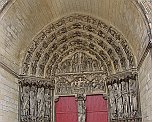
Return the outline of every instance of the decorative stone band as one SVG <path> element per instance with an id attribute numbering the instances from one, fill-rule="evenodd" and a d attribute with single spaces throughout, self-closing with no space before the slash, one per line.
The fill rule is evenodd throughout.
<path id="1" fill-rule="evenodd" d="M 138 73 L 137 69 L 133 69 L 123 72 L 118 73 L 107 77 L 106 79 L 106 83 L 108 84 L 112 84 L 116 81 L 120 81 L 120 80 L 129 78 L 132 79 L 137 80 Z"/>
<path id="2" fill-rule="evenodd" d="M 104 93 L 102 94 L 106 93 L 106 80 L 105 82 L 106 75 L 102 74 L 90 74 L 82 73 L 78 75 L 72 75 L 66 76 L 68 75 L 56 76 L 55 79 L 55 95 L 67 95 L 84 94 L 99 94 Z"/>
<path id="3" fill-rule="evenodd" d="M 34 85 L 40 87 L 45 87 L 49 88 L 54 89 L 55 85 L 54 87 L 55 84 L 53 80 L 49 79 L 35 77 L 29 76 L 30 77 L 26 76 L 22 76 L 22 77 L 19 81 L 19 82 L 21 85 L 22 86 L 33 86 Z"/>

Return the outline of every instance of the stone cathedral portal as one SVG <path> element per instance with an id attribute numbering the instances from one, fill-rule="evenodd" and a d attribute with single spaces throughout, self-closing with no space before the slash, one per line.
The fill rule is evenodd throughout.
<path id="1" fill-rule="evenodd" d="M 108 25 L 102 21 L 88 15 L 78 14 L 71 14 L 70 16 L 66 16 L 48 25 L 35 37 L 26 54 L 23 62 L 22 71 L 22 77 L 20 80 L 20 121 L 23 122 L 141 122 L 141 117 L 138 88 L 138 80 L 137 78 L 138 74 L 135 69 L 136 65 L 133 53 L 127 41 L 122 34 L 113 27 Z"/>

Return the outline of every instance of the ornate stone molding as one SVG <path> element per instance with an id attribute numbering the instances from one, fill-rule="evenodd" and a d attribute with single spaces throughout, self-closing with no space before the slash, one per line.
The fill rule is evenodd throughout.
<path id="1" fill-rule="evenodd" d="M 152 47 L 152 43 L 148 43 L 148 44 L 140 60 L 138 64 L 137 68 L 139 71 L 145 59 L 150 51 L 151 51 Z"/>
<path id="2" fill-rule="evenodd" d="M 110 82 L 110 84 L 116 81 L 119 81 L 123 79 L 130 78 L 134 78 L 132 79 L 137 78 L 135 77 L 139 74 L 138 73 L 137 69 L 133 69 L 126 71 L 115 74 L 108 76 L 106 79 L 107 84 L 109 84 Z"/>
<path id="3" fill-rule="evenodd" d="M 19 81 L 19 82 L 21 85 L 22 86 L 34 86 L 43 87 L 47 87 L 51 89 L 54 89 L 55 88 L 55 84 L 54 80 L 41 78 L 29 76 L 22 76 Z"/>
<path id="4" fill-rule="evenodd" d="M 96 74 L 89 75 L 91 74 L 87 75 L 82 74 L 78 76 L 73 75 L 75 76 L 66 76 L 62 77 L 64 76 L 57 77 L 56 76 L 55 81 L 56 86 L 55 91 L 56 89 L 55 94 L 58 95 L 67 95 L 84 94 L 97 94 L 106 93 L 106 85 L 105 85 L 106 83 L 103 76 L 101 75 L 94 75 Z"/>

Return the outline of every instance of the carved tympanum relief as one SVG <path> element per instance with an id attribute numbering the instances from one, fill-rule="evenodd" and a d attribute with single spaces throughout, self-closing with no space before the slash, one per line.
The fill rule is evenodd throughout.
<path id="1" fill-rule="evenodd" d="M 81 94 L 98 93 L 102 93 L 106 92 L 105 83 L 105 78 L 107 74 L 105 72 L 102 64 L 94 57 L 92 57 L 82 52 L 77 52 L 70 56 L 68 57 L 64 60 L 59 63 L 55 78 L 56 90 L 55 94 L 56 93 L 58 95 L 64 95 L 77 94 Z"/>
<path id="2" fill-rule="evenodd" d="M 58 68 L 58 72 L 57 70 L 56 74 L 71 73 L 75 73 L 90 72 L 103 71 L 103 63 L 102 65 L 100 61 L 97 61 L 99 60 L 95 57 L 92 57 L 88 55 L 83 52 L 77 52 L 72 55 L 73 56 L 68 56 L 67 59 L 63 60 L 60 64 L 59 62 Z"/>

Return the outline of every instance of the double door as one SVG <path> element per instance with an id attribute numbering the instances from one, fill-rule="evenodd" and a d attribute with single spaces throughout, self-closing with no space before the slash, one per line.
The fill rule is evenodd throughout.
<path id="1" fill-rule="evenodd" d="M 104 99 L 103 99 L 102 95 L 89 95 L 91 96 L 86 96 L 85 105 L 85 120 L 82 121 L 85 122 L 108 122 L 108 118 L 107 101 Z M 58 103 L 57 101 L 55 105 L 56 114 L 55 119 L 56 117 L 56 122 L 77 122 L 81 121 L 77 118 L 79 118 L 79 111 L 78 113 L 79 106 L 78 102 L 76 98 L 72 96 L 68 96 L 70 97 L 59 97 Z"/>

